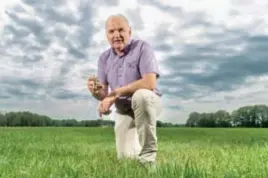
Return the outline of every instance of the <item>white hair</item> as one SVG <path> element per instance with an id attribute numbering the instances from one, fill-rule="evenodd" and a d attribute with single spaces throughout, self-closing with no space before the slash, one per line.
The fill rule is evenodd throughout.
<path id="1" fill-rule="evenodd" d="M 105 26 L 107 26 L 108 21 L 113 18 L 118 18 L 122 19 L 126 22 L 129 27 L 130 25 L 128 19 L 126 18 L 127 17 L 122 14 L 118 13 L 117 14 L 113 14 L 108 17 L 105 23 Z"/>

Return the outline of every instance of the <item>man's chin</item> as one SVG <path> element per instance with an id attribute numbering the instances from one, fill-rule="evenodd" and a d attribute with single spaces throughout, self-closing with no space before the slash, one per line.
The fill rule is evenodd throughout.
<path id="1" fill-rule="evenodd" d="M 115 50 L 122 51 L 124 49 L 124 45 L 114 45 L 113 47 Z"/>

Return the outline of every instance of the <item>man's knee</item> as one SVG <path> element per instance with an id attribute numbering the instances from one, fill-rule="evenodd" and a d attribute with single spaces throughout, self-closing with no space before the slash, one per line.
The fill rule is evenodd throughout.
<path id="1" fill-rule="evenodd" d="M 132 109 L 134 106 L 134 108 L 138 105 L 142 105 L 147 104 L 150 100 L 150 98 L 152 98 L 154 93 L 151 91 L 147 89 L 140 89 L 138 90 L 133 94 L 132 99 Z"/>
<path id="2" fill-rule="evenodd" d="M 145 98 L 146 92 L 150 91 L 146 89 L 138 89 L 133 95 L 133 97 L 132 95 L 133 100 L 143 100 Z"/>

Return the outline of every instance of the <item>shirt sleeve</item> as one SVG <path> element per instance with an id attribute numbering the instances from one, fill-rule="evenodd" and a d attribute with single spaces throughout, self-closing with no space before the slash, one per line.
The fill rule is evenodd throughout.
<path id="1" fill-rule="evenodd" d="M 160 76 L 160 74 L 158 64 L 154 53 L 152 47 L 148 43 L 144 43 L 141 49 L 140 61 L 139 66 L 141 76 L 148 73 L 155 73 L 158 79 Z"/>
<path id="2" fill-rule="evenodd" d="M 105 55 L 103 54 L 101 54 L 98 61 L 97 77 L 100 81 L 102 84 L 108 85 L 108 82 L 106 73 L 105 68 L 106 68 Z"/>

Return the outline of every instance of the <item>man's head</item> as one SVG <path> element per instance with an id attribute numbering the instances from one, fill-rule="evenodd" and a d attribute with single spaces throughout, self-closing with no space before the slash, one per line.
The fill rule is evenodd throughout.
<path id="1" fill-rule="evenodd" d="M 106 22 L 106 35 L 107 39 L 111 46 L 113 48 L 117 51 L 122 51 L 128 43 L 131 36 L 131 29 L 128 22 L 127 18 L 120 14 L 116 14 L 118 15 L 113 15 L 108 18 Z"/>

